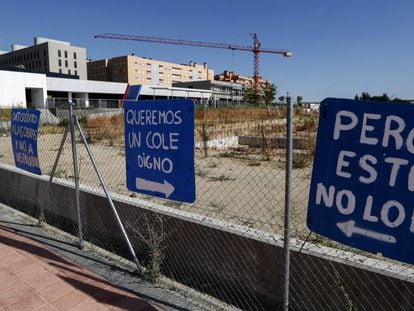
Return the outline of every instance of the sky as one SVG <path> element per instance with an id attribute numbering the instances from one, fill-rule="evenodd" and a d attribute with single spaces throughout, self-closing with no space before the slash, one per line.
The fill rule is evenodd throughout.
<path id="1" fill-rule="evenodd" d="M 0 0 L 0 50 L 9 50 L 12 43 L 32 45 L 34 37 L 40 36 L 69 42 L 73 45 L 87 48 L 88 58 L 95 59 L 109 58 L 133 53 L 137 55 L 177 63 L 187 63 L 191 60 L 200 64 L 206 62 L 217 74 L 229 69 L 243 75 L 253 75 L 253 53 L 247 52 L 141 42 L 95 39 L 94 35 L 104 33 L 155 36 L 187 40 L 248 45 L 252 44 L 250 33 L 257 32 L 263 48 L 284 49 L 293 51 L 293 56 L 289 59 L 277 54 L 260 54 L 261 77 L 272 81 L 277 86 L 278 96 L 289 94 L 293 97 L 302 96 L 304 101 L 317 101 L 327 97 L 351 98 L 364 91 L 376 96 L 386 93 L 392 98 L 414 99 L 414 39 L 414 1 L 410 0 L 242 0 L 153 0 L 149 1 L 129 0 L 102 0 L 98 1 L 80 0 L 61 1 L 55 0 Z"/>

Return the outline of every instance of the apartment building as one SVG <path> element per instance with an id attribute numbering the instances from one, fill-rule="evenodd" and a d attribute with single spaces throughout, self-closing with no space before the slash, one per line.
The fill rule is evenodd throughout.
<path id="1" fill-rule="evenodd" d="M 241 84 L 246 87 L 252 87 L 254 83 L 254 78 L 252 77 L 244 76 L 237 74 L 232 71 L 224 71 L 223 73 L 216 75 L 215 74 L 214 80 L 219 81 L 231 82 Z M 269 84 L 273 83 L 269 80 L 264 79 L 260 78 L 259 81 L 259 85 L 261 86 L 265 84 Z"/>
<path id="2" fill-rule="evenodd" d="M 152 84 L 150 85 L 170 86 L 174 83 L 188 81 L 213 80 L 214 76 L 214 71 L 208 68 L 207 64 L 200 65 L 191 61 L 186 65 L 167 62 L 137 56 L 133 54 L 113 58 L 87 62 L 88 76 L 89 80 L 109 81 L 118 82 L 125 82 L 135 86 L 136 84 L 145 85 Z"/>
<path id="3" fill-rule="evenodd" d="M 87 80 L 86 48 L 73 46 L 68 42 L 61 41 L 39 37 L 35 37 L 33 46 L 25 46 L 16 44 L 12 44 L 12 49 L 8 52 L 0 52 L 0 66 L 19 67 L 32 70 L 33 72 L 44 73 L 51 73 L 66 74 L 72 76 L 78 76 L 80 79 Z"/>

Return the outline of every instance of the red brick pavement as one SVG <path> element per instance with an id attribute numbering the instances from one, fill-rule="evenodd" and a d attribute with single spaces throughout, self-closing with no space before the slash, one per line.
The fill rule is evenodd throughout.
<path id="1" fill-rule="evenodd" d="M 111 284 L 96 274 L 68 260 L 45 247 L 41 244 L 18 234 L 11 229 L 0 225 L 0 311 L 19 310 L 53 311 L 62 310 L 82 311 L 99 310 L 160 310 L 134 295 Z"/>

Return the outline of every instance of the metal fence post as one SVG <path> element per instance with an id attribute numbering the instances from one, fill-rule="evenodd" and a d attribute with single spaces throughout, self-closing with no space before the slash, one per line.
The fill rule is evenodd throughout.
<path id="1" fill-rule="evenodd" d="M 80 197 L 79 182 L 79 175 L 76 144 L 75 129 L 75 124 L 77 123 L 76 116 L 73 112 L 73 101 L 68 101 L 69 109 L 69 117 L 71 136 L 72 151 L 73 163 L 73 167 L 75 183 L 75 202 L 77 211 L 78 227 L 79 243 L 78 247 L 83 250 L 83 241 L 82 224 L 80 208 L 80 200 L 79 195 Z"/>
<path id="2" fill-rule="evenodd" d="M 286 140 L 286 160 L 285 183 L 285 200 L 284 223 L 284 270 L 283 301 L 283 310 L 287 311 L 289 307 L 289 283 L 290 261 L 290 236 L 291 214 L 291 188 L 292 166 L 292 149 L 293 145 L 292 140 L 292 106 L 291 99 L 287 93 L 286 104 L 287 102 L 286 129 L 287 133 Z"/>
<path id="3" fill-rule="evenodd" d="M 104 180 L 96 162 L 92 152 L 88 144 L 85 136 L 79 123 L 75 117 L 74 122 L 78 129 L 81 138 L 83 142 L 99 180 L 102 187 L 104 191 L 110 206 L 118 224 L 121 230 L 123 236 L 127 244 L 129 250 L 137 267 L 138 272 L 142 272 L 141 266 L 126 231 L 115 206 L 112 200 L 111 196 Z"/>

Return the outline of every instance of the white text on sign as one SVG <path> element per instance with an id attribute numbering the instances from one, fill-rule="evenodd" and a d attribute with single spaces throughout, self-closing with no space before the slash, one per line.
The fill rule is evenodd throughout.
<path id="1" fill-rule="evenodd" d="M 182 123 L 181 110 L 176 111 L 168 110 L 126 110 L 126 122 L 129 124 L 134 126 L 135 131 L 127 133 L 127 138 L 126 140 L 130 149 L 139 149 L 144 146 L 146 150 L 178 150 L 179 141 L 180 137 L 179 133 L 169 131 L 167 126 L 179 125 Z M 137 155 L 137 167 L 158 171 L 168 174 L 172 173 L 174 169 L 173 161 L 169 158 L 150 155 L 143 152 Z M 146 128 L 149 126 L 159 126 L 160 124 L 166 131 L 150 131 L 143 133 L 139 130 L 141 126 Z"/>
<path id="2" fill-rule="evenodd" d="M 413 157 L 388 156 L 387 153 L 399 151 L 405 148 L 406 154 L 414 155 L 414 128 L 406 128 L 406 121 L 400 116 L 391 114 L 385 115 L 370 113 L 363 113 L 360 117 L 348 110 L 341 110 L 336 113 L 334 129 L 332 135 L 334 142 L 343 139 L 353 139 L 358 129 L 357 137 L 359 145 L 353 146 L 352 150 L 340 150 L 336 159 L 335 173 L 339 178 L 350 179 L 362 185 L 376 184 L 380 175 L 388 188 L 395 188 L 398 180 L 399 186 L 403 185 L 409 192 L 414 192 L 414 164 Z M 336 208 L 341 215 L 353 215 L 357 206 L 363 207 L 363 220 L 372 223 L 380 222 L 389 228 L 396 228 L 403 224 L 406 219 L 410 217 L 409 231 L 414 234 L 414 212 L 409 212 L 405 206 L 395 198 L 380 202 L 372 195 L 368 195 L 364 198 L 356 197 L 353 191 L 348 189 L 338 189 L 337 186 L 318 183 L 315 196 L 316 205 L 324 204 L 328 208 Z M 378 146 L 384 149 L 380 157 L 367 153 L 362 153 L 358 150 L 364 150 L 363 145 Z M 348 229 L 352 227 L 353 232 L 361 232 L 353 227 L 346 223 Z"/>

